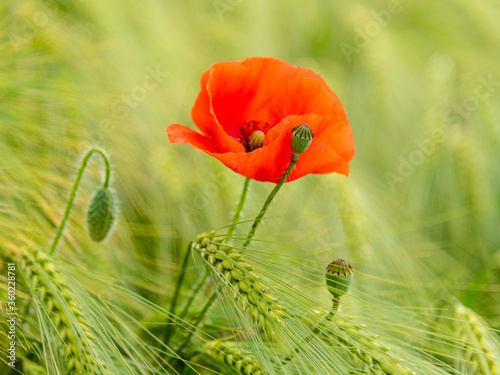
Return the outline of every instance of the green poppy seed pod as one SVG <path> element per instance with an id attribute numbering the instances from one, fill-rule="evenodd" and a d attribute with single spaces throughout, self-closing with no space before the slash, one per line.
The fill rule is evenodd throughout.
<path id="1" fill-rule="evenodd" d="M 116 206 L 114 196 L 112 190 L 108 188 L 102 187 L 95 193 L 90 203 L 87 216 L 87 221 L 89 234 L 92 239 L 97 242 L 104 240 L 109 233 L 111 229 L 116 216 Z"/>
<path id="2" fill-rule="evenodd" d="M 297 156 L 306 151 L 309 147 L 313 139 L 314 135 L 312 131 L 309 126 L 305 124 L 302 124 L 292 129 L 291 143 L 291 147 L 294 155 Z"/>
<path id="3" fill-rule="evenodd" d="M 347 293 L 352 283 L 353 278 L 354 268 L 346 261 L 342 259 L 337 259 L 332 262 L 327 266 L 326 273 L 326 283 L 328 289 L 335 299 L 337 299 Z"/>

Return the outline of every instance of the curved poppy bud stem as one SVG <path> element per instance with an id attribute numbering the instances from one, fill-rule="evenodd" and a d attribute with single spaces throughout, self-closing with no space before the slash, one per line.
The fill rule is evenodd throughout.
<path id="1" fill-rule="evenodd" d="M 108 188 L 110 177 L 110 166 L 108 158 L 106 154 L 101 150 L 97 148 L 91 148 L 84 157 L 76 178 L 68 201 L 66 207 L 61 223 L 59 227 L 55 238 L 50 248 L 49 254 L 53 253 L 62 235 L 64 228 L 69 217 L 70 212 L 73 206 L 74 200 L 85 169 L 90 158 L 94 153 L 98 153 L 102 158 L 104 162 L 105 166 L 105 178 L 103 182 L 103 188 Z"/>
<path id="2" fill-rule="evenodd" d="M 243 247 L 247 247 L 251 242 L 255 234 L 257 228 L 261 222 L 272 201 L 282 186 L 291 173 L 296 164 L 299 159 L 300 154 L 306 151 L 312 142 L 314 135 L 309 127 L 305 124 L 301 124 L 293 129 L 291 135 L 291 146 L 293 153 L 290 163 L 279 181 L 266 200 L 260 212 L 255 220 L 244 244 Z"/>

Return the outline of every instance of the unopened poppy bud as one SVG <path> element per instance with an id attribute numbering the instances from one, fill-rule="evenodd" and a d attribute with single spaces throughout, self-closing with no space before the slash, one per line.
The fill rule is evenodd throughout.
<path id="1" fill-rule="evenodd" d="M 260 130 L 255 130 L 250 136 L 248 142 L 249 148 L 252 150 L 262 147 L 265 138 L 265 134 L 264 132 Z"/>
<path id="2" fill-rule="evenodd" d="M 108 188 L 102 187 L 95 193 L 90 203 L 87 216 L 87 222 L 89 234 L 92 239 L 97 242 L 104 240 L 110 231 L 116 216 L 116 204 L 112 190 Z"/>
<path id="3" fill-rule="evenodd" d="M 326 283 L 328 289 L 335 299 L 337 299 L 347 293 L 352 283 L 353 278 L 354 268 L 346 261 L 342 259 L 337 259 L 332 262 L 327 266 L 326 273 Z"/>
<path id="4" fill-rule="evenodd" d="M 302 124 L 292 129 L 291 143 L 291 147 L 294 155 L 297 156 L 306 151 L 309 147 L 313 139 L 314 135 L 312 131 L 309 126 L 305 124 Z"/>

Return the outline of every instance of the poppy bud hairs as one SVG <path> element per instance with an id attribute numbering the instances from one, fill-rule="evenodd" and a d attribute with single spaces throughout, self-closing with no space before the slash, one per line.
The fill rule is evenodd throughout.
<path id="1" fill-rule="evenodd" d="M 202 75 L 200 82 L 201 88 L 191 112 L 192 118 L 200 133 L 182 125 L 172 124 L 166 129 L 171 143 L 186 143 L 214 157 L 239 174 L 255 180 L 278 183 L 289 163 L 292 155 L 297 155 L 300 146 L 303 153 L 287 180 L 292 181 L 311 173 L 323 174 L 336 172 L 347 176 L 349 172 L 349 163 L 355 155 L 355 146 L 351 127 L 343 107 L 338 98 L 319 75 L 307 69 L 291 65 L 280 59 L 269 57 L 250 57 L 244 60 L 216 63 Z M 310 132 L 314 137 L 306 147 L 302 137 Z M 293 133 L 300 138 L 290 142 Z"/>
<path id="2" fill-rule="evenodd" d="M 110 188 L 102 187 L 96 191 L 89 205 L 87 216 L 87 222 L 89 235 L 94 241 L 99 242 L 105 239 L 110 232 L 116 216 L 116 205 L 113 192 Z"/>

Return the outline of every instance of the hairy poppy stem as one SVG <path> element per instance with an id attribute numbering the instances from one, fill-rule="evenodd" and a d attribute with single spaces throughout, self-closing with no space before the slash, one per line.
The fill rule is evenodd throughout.
<path id="1" fill-rule="evenodd" d="M 280 189 L 292 171 L 294 167 L 298 160 L 298 155 L 294 154 L 292 157 L 287 169 L 275 187 L 269 195 L 264 204 L 260 212 L 256 218 L 248 235 L 243 247 L 247 247 L 251 242 L 259 225 L 268 209 L 269 206 Z"/>
<path id="2" fill-rule="evenodd" d="M 229 237 L 234 231 L 238 223 L 239 218 L 240 218 L 243 207 L 246 200 L 249 185 L 251 180 L 250 178 L 246 178 L 244 184 L 242 192 L 240 196 L 240 199 L 234 216 L 232 222 L 231 227 L 229 228 L 227 236 Z"/>
<path id="3" fill-rule="evenodd" d="M 183 321 L 187 314 L 187 313 L 197 294 L 198 294 L 209 275 L 209 273 L 208 269 L 207 269 L 203 277 L 193 289 L 193 291 L 181 314 L 179 318 Z"/>
<path id="4" fill-rule="evenodd" d="M 175 315 L 175 310 L 177 302 L 180 292 L 185 276 L 189 259 L 191 252 L 191 248 L 192 242 L 190 242 L 187 249 L 183 262 L 179 276 L 170 307 L 170 311 L 172 315 Z M 168 325 L 166 326 L 164 342 L 166 346 L 167 345 L 172 333 L 173 325 Z"/>
<path id="5" fill-rule="evenodd" d="M 218 292 L 214 291 L 208 300 L 204 307 L 195 323 L 194 322 L 193 327 L 184 342 L 176 351 L 179 355 L 185 347 L 187 345 L 194 334 L 196 329 L 198 328 L 198 326 L 205 316 L 211 306 L 216 299 L 217 297 L 217 293 Z"/>
<path id="6" fill-rule="evenodd" d="M 105 178 L 103 183 L 103 187 L 106 188 L 108 187 L 110 178 L 110 166 L 109 161 L 105 153 L 101 150 L 97 148 L 91 148 L 87 153 L 83 159 L 72 189 L 69 199 L 66 206 L 62 221 L 58 228 L 55 238 L 50 248 L 49 254 L 52 254 L 55 250 L 62 235 L 65 226 L 69 217 L 70 212 L 73 206 L 74 200 L 84 172 L 90 158 L 94 153 L 98 153 L 102 158 L 104 162 L 105 166 Z"/>
<path id="7" fill-rule="evenodd" d="M 191 243 L 190 243 L 184 259 L 180 275 L 176 287 L 170 310 L 171 314 L 175 314 L 175 310 L 181 287 L 183 283 L 187 267 L 187 263 L 190 255 Z M 246 178 L 237 208 L 233 218 L 231 227 L 229 229 L 228 236 L 232 234 L 238 222 L 247 196 L 250 179 Z M 209 274 L 208 270 L 193 290 L 193 292 L 188 301 L 181 314 L 181 319 L 185 318 L 194 299 L 201 289 Z M 175 328 L 171 325 L 167 325 L 164 342 L 167 344 Z"/>

